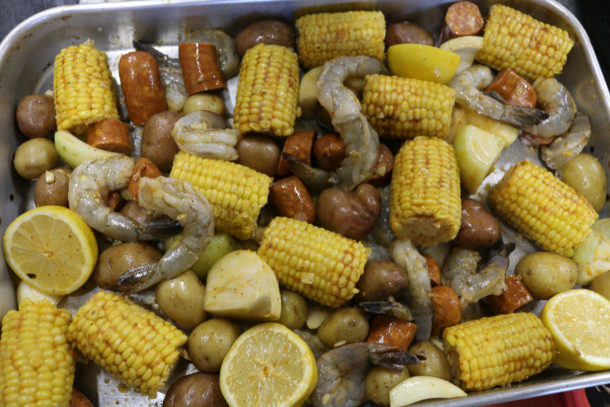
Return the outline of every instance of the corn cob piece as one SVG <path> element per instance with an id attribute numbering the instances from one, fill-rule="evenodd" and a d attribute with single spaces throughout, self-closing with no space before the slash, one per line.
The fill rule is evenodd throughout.
<path id="1" fill-rule="evenodd" d="M 190 182 L 206 196 L 214 211 L 216 230 L 228 233 L 240 239 L 249 239 L 256 229 L 258 216 L 261 209 L 267 202 L 272 178 L 242 165 L 221 160 L 200 158 L 180 151 L 174 158 L 173 166 L 169 176 Z"/>
<path id="2" fill-rule="evenodd" d="M 184 333 L 152 312 L 141 307 L 122 296 L 110 292 L 100 291 L 91 297 L 87 303 L 79 309 L 69 327 L 69 339 L 80 352 L 120 380 L 122 384 L 152 398 L 157 396 L 157 392 L 163 387 L 179 357 L 179 348 L 186 343 L 187 337 Z"/>
<path id="3" fill-rule="evenodd" d="M 503 178 L 491 191 L 489 197 L 489 202 L 493 210 L 508 223 L 544 249 L 569 257 L 573 255 L 574 249 L 584 241 L 598 215 L 591 205 L 579 193 L 557 178 L 550 172 L 528 161 L 524 160 L 516 164 L 505 174 Z"/>
<path id="4" fill-rule="evenodd" d="M 511 68 L 520 75 L 531 81 L 540 77 L 550 77 L 561 73 L 566 62 L 567 56 L 574 44 L 567 31 L 540 21 L 526 14 L 506 6 L 498 4 L 491 7 L 485 28 L 482 49 L 477 53 L 476 60 L 500 71 L 506 68 Z"/>
<path id="5" fill-rule="evenodd" d="M 335 307 L 343 305 L 359 291 L 355 287 L 364 270 L 370 250 L 358 242 L 322 228 L 294 219 L 282 217 L 275 217 L 264 231 L 262 241 L 257 253 L 275 272 L 280 284 L 324 305 Z"/>
<path id="6" fill-rule="evenodd" d="M 306 15 L 297 19 L 296 24 L 298 35 L 298 52 L 301 64 L 306 68 L 310 68 L 321 65 L 330 60 L 340 56 L 355 56 L 362 55 L 374 57 L 382 61 L 385 59 L 384 51 L 385 47 L 384 41 L 386 32 L 385 27 L 385 18 L 382 12 L 376 11 L 348 11 L 332 13 L 321 13 Z"/>
<path id="7" fill-rule="evenodd" d="M 390 212 L 390 225 L 397 238 L 409 238 L 416 244 L 426 247 L 451 240 L 457 235 L 461 224 L 460 178 L 458 165 L 453 147 L 442 139 L 419 136 L 404 143 L 396 156 L 391 183 Z"/>
<path id="8" fill-rule="evenodd" d="M 551 335 L 537 316 L 531 313 L 514 313 L 483 318 L 448 327 L 443 332 L 444 349 L 454 377 L 458 379 L 463 390 L 482 390 L 523 380 L 546 369 L 555 357 L 555 343 Z"/>
<path id="9" fill-rule="evenodd" d="M 53 84 L 57 126 L 57 130 L 66 130 L 75 134 L 82 134 L 88 126 L 107 118 L 119 119 L 111 73 L 107 61 L 107 55 L 103 52 L 95 49 L 92 41 L 88 41 L 78 46 L 72 46 L 62 49 L 55 58 L 54 67 L 54 79 Z"/>
<path id="10" fill-rule="evenodd" d="M 283 46 L 263 44 L 262 43 L 246 51 L 240 68 L 233 122 L 233 128 L 239 130 L 243 134 L 249 132 L 262 132 L 286 137 L 294 133 L 294 123 L 297 116 L 297 106 L 299 86 L 299 70 L 297 56 L 293 51 Z"/>
<path id="11" fill-rule="evenodd" d="M 362 111 L 375 130 L 382 136 L 390 138 L 413 138 L 419 135 L 444 138 L 448 136 L 451 126 L 452 113 L 455 100 L 455 91 L 447 86 L 440 84 L 416 79 L 382 75 L 367 75 L 363 95 Z"/>
<path id="12" fill-rule="evenodd" d="M 25 298 L 20 304 L 19 311 L 12 310 L 7 313 L 2 322 L 2 332 L 0 344 L 0 405 L 6 407 L 31 406 L 67 406 L 71 400 L 75 366 L 73 352 L 68 341 L 67 333 L 71 317 L 70 311 L 58 309 L 47 300 L 36 302 Z"/>

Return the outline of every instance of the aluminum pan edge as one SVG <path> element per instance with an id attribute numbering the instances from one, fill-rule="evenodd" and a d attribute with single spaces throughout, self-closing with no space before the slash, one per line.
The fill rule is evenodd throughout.
<path id="1" fill-rule="evenodd" d="M 32 85 L 45 79 L 40 76 L 50 73 L 48 67 L 56 53 L 65 46 L 92 36 L 101 49 L 119 49 L 128 45 L 133 35 L 145 33 L 160 41 L 176 42 L 187 28 L 209 26 L 224 28 L 234 35 L 239 26 L 232 21 L 242 18 L 247 22 L 266 14 L 287 19 L 300 10 L 328 3 L 346 4 L 355 2 L 339 1 L 269 1 L 265 0 L 223 1 L 170 1 L 166 2 L 144 1 L 67 6 L 46 10 L 27 19 L 10 32 L 0 44 L 0 120 L 5 126 L 5 142 L 0 145 L 0 169 L 2 176 L 0 191 L 5 198 L 0 208 L 2 234 L 9 222 L 24 210 L 29 184 L 20 179 L 12 169 L 12 154 L 21 140 L 14 123 L 14 109 L 19 98 L 32 91 Z M 531 12 L 537 17 L 568 29 L 576 42 L 575 48 L 569 56 L 566 72 L 560 76 L 585 112 L 591 115 L 596 136 L 593 141 L 597 142 L 596 153 L 606 165 L 609 147 L 607 140 L 600 135 L 610 132 L 610 95 L 588 37 L 581 24 L 562 6 L 549 0 L 508 0 L 500 2 Z M 592 373 L 574 372 L 558 369 L 552 369 L 520 384 L 473 394 L 464 399 L 425 402 L 420 405 L 475 406 L 520 399 L 606 383 L 610 383 L 610 372 Z M 438 0 L 423 2 L 417 0 L 387 1 L 375 2 L 379 8 L 392 16 L 391 22 L 413 15 L 426 19 L 427 8 L 451 2 L 451 0 Z M 129 393 L 115 397 L 130 405 L 149 405 L 160 401 L 139 400 L 135 404 Z M 499 0 L 478 1 L 485 8 Z M 3 261 L 4 266 L 0 271 L 0 281 L 8 275 Z M 77 35 L 72 32 L 60 32 L 64 29 L 84 30 Z M 111 384 L 99 391 L 111 391 Z M 148 29 L 156 23 L 160 24 L 154 29 Z"/>

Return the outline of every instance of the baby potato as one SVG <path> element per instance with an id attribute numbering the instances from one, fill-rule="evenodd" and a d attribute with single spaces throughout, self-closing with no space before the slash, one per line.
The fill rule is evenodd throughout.
<path id="1" fill-rule="evenodd" d="M 610 300 L 610 271 L 606 271 L 606 272 L 594 278 L 589 287 L 592 290 L 602 295 Z"/>
<path id="2" fill-rule="evenodd" d="M 341 344 L 345 344 L 364 341 L 369 333 L 369 324 L 364 311 L 356 307 L 344 307 L 338 309 L 329 315 L 322 323 L 318 329 L 317 334 L 323 344 L 330 348 Z"/>
<path id="3" fill-rule="evenodd" d="M 219 372 L 222 362 L 230 347 L 240 334 L 240 330 L 238 326 L 226 319 L 215 318 L 206 321 L 198 325 L 191 333 L 188 338 L 187 348 L 192 361 L 196 368 L 203 372 L 207 372 L 212 373 Z"/>
<path id="4" fill-rule="evenodd" d="M 183 113 L 188 114 L 199 111 L 204 110 L 214 113 L 221 116 L 225 114 L 225 106 L 224 102 L 222 98 L 213 94 L 199 93 L 190 96 L 186 101 L 183 107 Z"/>
<path id="5" fill-rule="evenodd" d="M 300 294 L 286 290 L 281 290 L 281 301 L 282 301 L 280 318 L 277 322 L 281 323 L 291 329 L 300 329 L 306 321 L 308 314 L 307 304 L 305 300 Z"/>
<path id="6" fill-rule="evenodd" d="M 157 302 L 163 313 L 175 323 L 180 328 L 186 330 L 191 330 L 205 319 L 206 315 L 204 308 L 205 287 L 193 271 L 187 270 L 178 277 L 160 282 L 157 286 L 155 292 Z"/>
<path id="7" fill-rule="evenodd" d="M 16 150 L 14 158 L 14 167 L 18 174 L 24 178 L 29 179 L 33 179 L 37 178 L 46 171 L 55 167 L 58 161 L 59 156 L 52 141 L 46 138 L 33 138 L 21 144 Z"/>
<path id="8" fill-rule="evenodd" d="M 603 208 L 606 199 L 607 185 L 606 175 L 604 169 L 598 160 L 590 154 L 581 153 L 560 168 L 558 172 L 560 178 L 569 185 L 581 194 L 593 207 L 598 212 Z"/>
<path id="9" fill-rule="evenodd" d="M 218 376 L 201 373 L 194 373 L 189 375 L 181 377 L 172 384 L 168 390 L 163 403 L 163 407 L 226 407 L 227 405 L 221 393 Z"/>
<path id="10" fill-rule="evenodd" d="M 368 398 L 376 404 L 382 406 L 390 406 L 390 400 L 389 393 L 392 388 L 404 380 L 410 377 L 408 369 L 403 367 L 402 371 L 397 371 L 378 366 L 373 366 L 368 372 L 365 379 L 365 391 Z"/>
<path id="11" fill-rule="evenodd" d="M 124 243 L 109 247 L 103 251 L 99 257 L 97 265 L 93 273 L 93 277 L 96 285 L 104 289 L 118 291 L 117 279 L 119 276 L 133 268 L 149 263 L 155 263 L 160 259 L 162 255 L 160 251 L 151 245 L 139 242 L 134 243 Z"/>
<path id="12" fill-rule="evenodd" d="M 421 360 L 418 364 L 408 365 L 408 368 L 411 375 L 416 376 L 431 376 L 450 381 L 452 380 L 452 376 L 450 366 L 444 353 L 440 348 L 429 341 L 423 341 L 412 345 L 408 352 L 410 352 L 417 355 L 424 356 L 426 360 Z"/>
<path id="13" fill-rule="evenodd" d="M 518 274 L 534 298 L 539 299 L 547 299 L 558 293 L 569 290 L 575 285 L 579 272 L 579 267 L 573 260 L 555 253 L 545 252 L 535 252 L 525 256 L 520 260 L 515 269 L 516 274 Z"/>

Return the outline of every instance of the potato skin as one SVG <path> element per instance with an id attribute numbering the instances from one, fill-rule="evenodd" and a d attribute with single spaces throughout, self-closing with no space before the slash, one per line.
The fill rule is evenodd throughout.
<path id="1" fill-rule="evenodd" d="M 307 304 L 305 300 L 300 294 L 286 290 L 282 290 L 281 293 L 282 305 L 280 318 L 277 322 L 281 323 L 291 329 L 300 329 L 304 324 L 307 318 L 308 312 Z"/>
<path id="2" fill-rule="evenodd" d="M 397 371 L 378 366 L 373 366 L 368 372 L 365 379 L 365 390 L 367 397 L 376 404 L 383 406 L 388 406 L 390 403 L 389 393 L 392 388 L 404 380 L 410 377 L 408 369 L 403 367 L 402 371 Z"/>
<path id="3" fill-rule="evenodd" d="M 161 257 L 161 252 L 149 244 L 139 243 L 124 243 L 110 247 L 103 251 L 100 256 L 96 267 L 93 274 L 95 284 L 104 289 L 119 291 L 116 280 L 119 276 L 132 268 L 149 263 L 156 263 Z"/>
<path id="4" fill-rule="evenodd" d="M 240 334 L 240 330 L 238 326 L 229 320 L 218 318 L 214 318 L 203 322 L 196 327 L 188 337 L 187 348 L 193 364 L 202 372 L 216 373 L 219 372 L 222 362 L 230 347 Z"/>
<path id="5" fill-rule="evenodd" d="M 52 141 L 46 138 L 33 138 L 21 144 L 17 149 L 13 160 L 15 169 L 20 176 L 27 179 L 33 179 L 37 178 L 46 171 L 55 167 L 59 159 L 59 156 Z"/>
<path id="6" fill-rule="evenodd" d="M 293 29 L 288 25 L 276 20 L 263 20 L 252 23 L 236 36 L 235 43 L 237 51 L 242 58 L 247 50 L 260 43 L 281 45 L 290 48 L 295 48 L 295 37 Z"/>
<path id="7" fill-rule="evenodd" d="M 181 377 L 172 384 L 167 392 L 163 403 L 163 407 L 226 407 L 227 404 L 222 395 L 220 388 L 218 376 L 202 373 L 195 373 Z"/>
<path id="8" fill-rule="evenodd" d="M 573 260 L 555 253 L 545 252 L 535 252 L 527 255 L 522 258 L 516 266 L 515 271 L 521 278 L 524 283 L 535 299 L 547 299 L 558 293 L 569 290 L 575 285 L 579 271 L 578 265 Z"/>
<path id="9" fill-rule="evenodd" d="M 34 185 L 33 193 L 36 206 L 55 205 L 67 207 L 69 203 L 68 198 L 69 182 L 71 171 L 69 168 L 57 168 L 45 172 L 38 178 Z"/>
<path id="10" fill-rule="evenodd" d="M 271 176 L 275 175 L 277 166 L 280 159 L 280 150 L 273 140 L 266 136 L 254 135 L 243 137 L 238 143 L 236 147 L 239 155 L 237 162 L 241 164 Z"/>
<path id="11" fill-rule="evenodd" d="M 501 227 L 499 221 L 483 207 L 483 205 L 477 201 L 470 199 L 462 199 L 462 215 L 461 226 L 455 241 L 458 246 L 471 250 L 475 250 L 492 246 L 500 238 L 501 232 Z"/>
<path id="12" fill-rule="evenodd" d="M 450 367 L 446 357 L 442 350 L 431 342 L 427 341 L 423 341 L 412 345 L 408 352 L 418 355 L 423 356 L 427 359 L 421 360 L 418 364 L 408 365 L 409 372 L 413 376 L 431 376 L 443 379 L 449 381 L 453 380 Z"/>
<path id="13" fill-rule="evenodd" d="M 191 270 L 187 270 L 178 277 L 160 282 L 157 286 L 155 292 L 157 302 L 163 313 L 175 323 L 180 328 L 188 331 L 192 329 L 203 321 L 206 316 L 203 305 L 203 300 L 205 293 L 205 288 L 195 273 Z"/>
<path id="14" fill-rule="evenodd" d="M 559 170 L 559 177 L 565 182 L 581 194 L 593 207 L 598 212 L 602 210 L 606 202 L 607 184 L 606 175 L 604 169 L 598 160 L 590 154 L 581 153 L 564 165 Z"/>
<path id="15" fill-rule="evenodd" d="M 387 47 L 394 45 L 405 43 L 414 43 L 434 46 L 434 38 L 427 30 L 415 24 L 408 21 L 404 21 L 396 23 L 390 25 L 387 30 L 385 39 Z"/>
<path id="16" fill-rule="evenodd" d="M 42 137 L 51 138 L 56 127 L 55 115 L 56 115 L 53 98 L 43 94 L 28 95 L 21 99 L 17 107 L 16 116 L 18 126 L 21 132 L 29 138 L 33 138 Z"/>
<path id="17" fill-rule="evenodd" d="M 328 347 L 332 347 L 336 344 L 345 341 L 345 344 L 364 341 L 369 333 L 369 324 L 365 314 L 360 308 L 352 307 L 345 307 L 338 309 L 329 315 L 322 323 L 318 329 L 317 334 L 323 344 Z"/>
<path id="18" fill-rule="evenodd" d="M 610 271 L 606 271 L 606 272 L 594 278 L 589 287 L 592 290 L 602 295 L 610 300 Z"/>
<path id="19" fill-rule="evenodd" d="M 180 118 L 180 114 L 170 111 L 165 111 L 153 115 L 146 121 L 142 136 L 142 147 L 141 145 L 142 157 L 148 158 L 156 164 L 163 172 L 167 172 L 171 170 L 174 155 L 178 152 L 178 148 L 171 134 L 172 129 L 176 121 Z"/>
<path id="20" fill-rule="evenodd" d="M 402 297 L 408 285 L 408 281 L 405 271 L 396 264 L 390 261 L 379 261 L 367 263 L 363 274 L 358 282 L 357 287 L 359 291 L 355 299 L 357 302 L 366 301 L 382 301 L 387 300 L 389 296 Z"/>

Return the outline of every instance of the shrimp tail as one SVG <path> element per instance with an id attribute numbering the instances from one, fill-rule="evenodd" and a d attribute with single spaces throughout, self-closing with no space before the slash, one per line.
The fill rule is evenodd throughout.
<path id="1" fill-rule="evenodd" d="M 331 172 L 312 167 L 295 156 L 288 153 L 282 153 L 282 157 L 287 161 L 291 170 L 307 187 L 311 192 L 318 192 L 331 187 L 336 183 L 332 181 L 336 178 Z"/>
<path id="2" fill-rule="evenodd" d="M 519 126 L 532 126 L 540 123 L 545 120 L 549 117 L 548 113 L 542 110 L 528 107 L 524 106 L 519 106 L 507 105 L 505 108 L 505 121 L 512 124 Z"/>
<path id="3" fill-rule="evenodd" d="M 395 317 L 396 318 L 407 321 L 412 321 L 413 317 L 410 311 L 404 304 L 394 301 L 365 301 L 358 304 L 365 312 Z"/>
<path id="4" fill-rule="evenodd" d="M 148 52 L 156 59 L 159 64 L 163 64 L 169 66 L 175 67 L 179 67 L 179 61 L 159 51 L 155 48 L 149 43 L 137 40 L 133 40 L 132 44 L 136 50 Z"/>
<path id="5" fill-rule="evenodd" d="M 380 366 L 397 371 L 402 371 L 405 365 L 411 365 L 418 364 L 421 360 L 425 360 L 425 357 L 416 355 L 407 351 L 401 350 L 391 350 L 378 353 L 371 353 L 370 360 L 372 364 Z"/>
<path id="6" fill-rule="evenodd" d="M 146 287 L 144 287 L 155 274 L 157 265 L 154 263 L 148 263 L 133 268 L 122 274 L 116 279 L 116 285 L 121 292 L 128 294 L 132 294 L 141 291 Z"/>
<path id="7" fill-rule="evenodd" d="M 149 237 L 150 240 L 155 239 L 153 240 L 166 239 L 178 233 L 183 229 L 180 223 L 166 216 L 161 216 L 161 217 L 142 223 L 138 224 L 138 235 Z"/>

